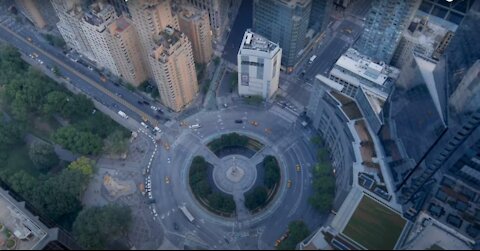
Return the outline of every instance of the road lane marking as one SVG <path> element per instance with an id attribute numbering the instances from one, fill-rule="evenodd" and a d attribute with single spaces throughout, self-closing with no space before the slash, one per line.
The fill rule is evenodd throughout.
<path id="1" fill-rule="evenodd" d="M 56 63 L 86 82 L 95 87 L 102 92 L 110 97 L 128 108 L 135 113 L 141 117 L 145 117 L 153 124 L 158 125 L 158 122 L 149 115 L 144 112 L 140 110 L 136 107 L 115 95 L 111 91 L 100 85 L 88 77 L 82 74 L 68 65 L 64 63 L 44 50 L 40 48 L 34 44 L 29 42 L 24 38 L 15 32 L 11 31 L 9 27 L 7 27 L 2 24 L 0 24 L 1 27 L 8 32 L 31 47 L 37 50 L 45 56 Z"/>

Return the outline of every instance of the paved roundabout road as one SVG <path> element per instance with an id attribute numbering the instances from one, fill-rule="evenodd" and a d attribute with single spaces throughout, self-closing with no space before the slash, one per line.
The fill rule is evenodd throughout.
<path id="1" fill-rule="evenodd" d="M 166 238 L 181 249 L 187 246 L 191 248 L 228 249 L 272 249 L 275 242 L 287 228 L 289 222 L 300 219 L 306 222 L 312 231 L 318 227 L 324 219 L 314 211 L 307 201 L 312 192 L 311 187 L 311 169 L 315 162 L 314 147 L 309 141 L 310 133 L 287 115 L 287 111 L 276 108 L 266 111 L 262 111 L 245 108 L 236 108 L 235 110 L 203 111 L 185 119 L 186 125 L 201 124 L 199 129 L 191 129 L 176 123 L 166 130 L 162 136 L 162 144 L 168 143 L 169 147 L 160 147 L 160 152 L 153 164 L 151 174 L 153 196 L 156 200 L 155 208 L 159 215 L 155 220 L 164 227 Z M 237 205 L 237 215 L 233 218 L 225 218 L 211 213 L 197 202 L 190 190 L 188 183 L 188 173 L 192 158 L 197 155 L 202 155 L 206 160 L 214 165 L 214 179 L 219 188 L 233 194 Z M 242 197 L 234 194 L 245 191 L 255 183 L 256 175 L 254 164 L 260 163 L 266 155 L 274 155 L 279 162 L 281 169 L 280 186 L 276 195 L 266 208 L 257 214 L 251 215 L 242 204 Z M 206 147 L 207 143 L 223 134 L 236 132 L 258 140 L 266 146 L 250 158 L 234 155 L 219 158 Z M 185 206 L 195 218 L 191 223 L 179 209 L 180 206 Z M 235 177 L 227 177 L 234 166 L 240 166 L 234 171 Z M 294 167 L 299 163 L 302 171 L 297 172 Z M 287 188 L 287 180 L 292 180 L 292 186 Z M 256 121 L 259 125 L 251 125 L 251 121 Z M 234 123 L 240 119 L 243 123 Z"/>

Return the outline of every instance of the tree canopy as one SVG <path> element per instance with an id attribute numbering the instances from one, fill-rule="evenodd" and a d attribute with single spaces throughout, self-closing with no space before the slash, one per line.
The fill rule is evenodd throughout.
<path id="1" fill-rule="evenodd" d="M 73 232 L 79 244 L 86 249 L 105 249 L 109 243 L 117 239 L 122 235 L 126 234 L 130 227 L 132 220 L 131 211 L 127 206 L 112 205 L 108 205 L 103 207 L 94 207 L 85 209 L 80 212 L 73 225 Z"/>
<path id="2" fill-rule="evenodd" d="M 38 141 L 34 141 L 29 147 L 29 156 L 32 161 L 35 165 L 40 171 L 47 171 L 51 168 L 55 166 L 59 163 L 59 158 L 55 152 L 54 147 L 50 144 Z"/>
<path id="3" fill-rule="evenodd" d="M 310 231 L 307 225 L 302 221 L 294 221 L 290 223 L 289 224 L 289 228 L 288 226 L 289 233 L 288 237 L 283 241 L 280 244 L 277 248 L 277 249 L 282 250 L 295 250 L 298 243 L 302 241 L 310 235 Z"/>

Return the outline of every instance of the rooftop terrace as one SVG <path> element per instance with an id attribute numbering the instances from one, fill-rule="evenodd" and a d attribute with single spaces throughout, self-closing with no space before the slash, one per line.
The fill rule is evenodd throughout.
<path id="1" fill-rule="evenodd" d="M 246 49 L 250 50 L 254 50 L 266 52 L 271 52 L 280 47 L 276 44 L 270 41 L 262 36 L 250 31 L 251 30 L 247 30 L 244 35 L 244 36 L 240 50 L 244 50 Z"/>

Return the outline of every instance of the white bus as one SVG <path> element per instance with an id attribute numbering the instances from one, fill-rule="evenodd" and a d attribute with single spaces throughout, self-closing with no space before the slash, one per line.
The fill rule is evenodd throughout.
<path id="1" fill-rule="evenodd" d="M 309 59 L 309 64 L 313 63 L 313 62 L 316 58 L 318 56 L 314 55 Z"/>
<path id="2" fill-rule="evenodd" d="M 192 215 L 185 206 L 180 206 L 179 208 L 188 219 L 191 222 L 193 222 L 195 218 Z"/>
<path id="3" fill-rule="evenodd" d="M 128 116 L 122 111 L 118 111 L 118 114 L 122 117 L 126 119 L 128 119 Z"/>
<path id="4" fill-rule="evenodd" d="M 199 124 L 192 124 L 194 125 L 190 125 L 189 128 L 192 129 L 197 129 L 201 127 Z"/>

